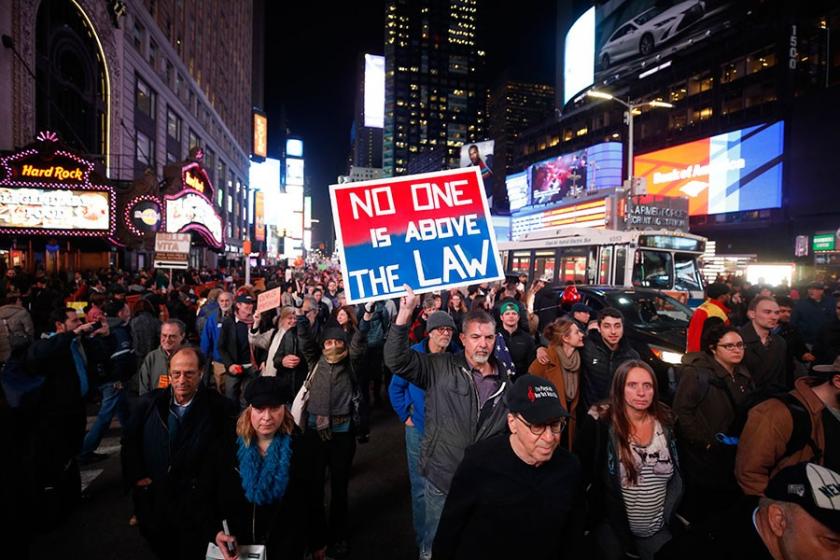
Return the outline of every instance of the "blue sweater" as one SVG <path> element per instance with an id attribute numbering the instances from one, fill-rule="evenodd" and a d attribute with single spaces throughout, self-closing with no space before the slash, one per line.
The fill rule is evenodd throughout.
<path id="1" fill-rule="evenodd" d="M 403 423 L 410 417 L 421 436 L 424 431 L 424 404 L 425 392 L 419 387 L 397 375 L 393 375 L 389 387 L 389 396 L 392 407 Z M 428 353 L 428 343 L 427 339 L 412 345 L 411 349 L 421 353 Z"/>
<path id="2" fill-rule="evenodd" d="M 222 310 L 218 309 L 208 316 L 203 329 L 200 335 L 200 349 L 205 355 L 210 357 L 214 361 L 219 362 L 223 362 L 218 350 L 218 343 L 220 336 L 222 322 L 221 311 Z"/>

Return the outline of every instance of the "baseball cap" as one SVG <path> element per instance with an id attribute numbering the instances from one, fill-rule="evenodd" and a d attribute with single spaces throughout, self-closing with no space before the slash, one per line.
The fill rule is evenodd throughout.
<path id="1" fill-rule="evenodd" d="M 455 323 L 451 316 L 447 313 L 442 311 L 434 311 L 427 319 L 426 326 L 428 332 L 443 327 L 448 327 L 454 330 L 456 327 Z"/>
<path id="2" fill-rule="evenodd" d="M 509 301 L 502 304 L 499 311 L 500 315 L 502 315 L 507 312 L 512 310 L 519 313 L 520 309 L 518 304 L 512 301 Z"/>
<path id="3" fill-rule="evenodd" d="M 592 309 L 588 305 L 581 303 L 576 303 L 572 305 L 571 310 L 572 313 L 579 312 L 583 312 L 587 313 L 592 314 Z"/>
<path id="4" fill-rule="evenodd" d="M 816 365 L 812 367 L 812 371 L 819 373 L 840 373 L 840 356 L 838 356 L 832 364 Z"/>
<path id="5" fill-rule="evenodd" d="M 250 382 L 246 387 L 244 393 L 244 399 L 250 405 L 257 408 L 274 407 L 292 402 L 292 396 L 291 388 L 286 384 L 281 382 L 278 378 L 271 376 L 261 376 Z"/>
<path id="6" fill-rule="evenodd" d="M 770 499 L 797 504 L 801 507 L 812 517 L 833 531 L 840 531 L 840 475 L 825 467 L 812 463 L 801 463 L 784 468 L 778 472 L 770 481 L 765 491 L 765 496 Z"/>
<path id="7" fill-rule="evenodd" d="M 247 304 L 254 304 L 255 302 L 254 298 L 250 296 L 246 295 L 241 295 L 236 298 L 236 303 Z"/>
<path id="8" fill-rule="evenodd" d="M 510 412 L 520 414 L 529 424 L 544 425 L 570 416 L 560 402 L 556 388 L 549 380 L 529 374 L 519 377 L 507 394 L 506 401 Z"/>

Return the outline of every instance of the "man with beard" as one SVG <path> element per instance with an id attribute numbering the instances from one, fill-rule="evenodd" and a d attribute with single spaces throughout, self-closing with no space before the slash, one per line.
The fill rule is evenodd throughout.
<path id="1" fill-rule="evenodd" d="M 794 389 L 788 394 L 766 400 L 751 409 L 745 426 L 741 434 L 736 457 L 735 475 L 745 495 L 763 495 L 769 479 L 784 467 L 805 461 L 818 463 L 836 471 L 840 471 L 840 358 L 833 364 L 813 367 L 813 377 L 803 377 L 796 380 Z"/>
<path id="2" fill-rule="evenodd" d="M 423 354 L 410 350 L 408 344 L 408 327 L 417 302 L 417 297 L 409 286 L 405 286 L 407 295 L 402 299 L 399 311 L 385 343 L 385 363 L 395 375 L 399 375 L 425 390 L 425 442 L 434 443 L 424 445 L 421 452 L 421 470 L 426 479 L 425 492 L 426 519 L 423 542 L 420 553 L 421 558 L 431 558 L 431 548 L 452 478 L 468 446 L 503 432 L 506 426 L 507 412 L 504 396 L 510 384 L 506 369 L 497 363 L 493 353 L 496 337 L 495 322 L 485 311 L 468 312 L 464 320 L 460 338 L 465 350 L 462 355 L 440 354 Z"/>

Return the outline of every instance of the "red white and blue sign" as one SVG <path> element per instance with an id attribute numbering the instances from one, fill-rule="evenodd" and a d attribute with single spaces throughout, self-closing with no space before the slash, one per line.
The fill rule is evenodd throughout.
<path id="1" fill-rule="evenodd" d="M 419 293 L 503 279 L 503 274 L 479 168 L 471 167 L 462 169 L 347 184 L 331 185 L 330 190 L 333 216 L 348 302 L 354 303 L 386 299 L 405 295 L 404 284 Z"/>

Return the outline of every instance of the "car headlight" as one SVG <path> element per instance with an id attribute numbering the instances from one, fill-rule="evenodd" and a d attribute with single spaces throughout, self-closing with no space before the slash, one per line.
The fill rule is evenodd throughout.
<path id="1" fill-rule="evenodd" d="M 649 346 L 654 355 L 660 360 L 666 363 L 673 364 L 681 364 L 683 356 L 683 353 L 673 351 L 671 349 L 651 344 Z"/>

